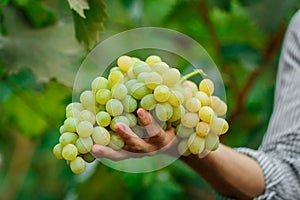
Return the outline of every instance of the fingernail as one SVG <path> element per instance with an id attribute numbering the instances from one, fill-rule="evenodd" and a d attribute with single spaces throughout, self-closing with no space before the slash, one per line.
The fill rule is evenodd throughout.
<path id="1" fill-rule="evenodd" d="M 138 113 L 140 118 L 145 118 L 146 114 L 144 110 L 140 109 Z"/>
<path id="2" fill-rule="evenodd" d="M 115 129 L 117 129 L 121 131 L 121 132 L 125 132 L 125 128 L 122 123 L 116 123 L 115 125 Z"/>

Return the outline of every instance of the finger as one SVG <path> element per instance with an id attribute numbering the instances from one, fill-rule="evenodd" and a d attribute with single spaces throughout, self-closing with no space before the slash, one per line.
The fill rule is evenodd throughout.
<path id="1" fill-rule="evenodd" d="M 92 153 L 96 156 L 94 157 L 101 158 L 107 158 L 112 160 L 115 161 L 123 160 L 124 159 L 129 158 L 129 156 L 126 152 L 122 151 L 118 151 L 113 149 L 109 147 L 96 144 L 92 147 Z"/>
<path id="2" fill-rule="evenodd" d="M 130 140 L 132 138 L 139 138 L 127 125 L 121 122 L 117 123 L 116 123 L 114 127 L 116 131 L 122 138 L 122 139 L 126 140 Z"/>
<path id="3" fill-rule="evenodd" d="M 146 129 L 149 136 L 152 137 L 154 136 L 158 138 L 164 137 L 164 132 L 157 122 L 154 119 L 151 115 L 150 113 L 145 110 L 141 108 L 139 109 L 138 109 L 137 113 L 139 117 L 140 118 L 142 123 Z"/>

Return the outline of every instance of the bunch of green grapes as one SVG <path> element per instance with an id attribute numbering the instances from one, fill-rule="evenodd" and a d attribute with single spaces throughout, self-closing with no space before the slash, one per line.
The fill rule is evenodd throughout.
<path id="1" fill-rule="evenodd" d="M 190 154 L 199 154 L 206 149 L 211 151 L 217 149 L 219 144 L 219 135 L 226 133 L 228 129 L 228 123 L 221 116 L 225 116 L 227 109 L 226 103 L 216 96 L 213 96 L 214 88 L 213 82 L 207 78 L 203 79 L 198 86 L 188 78 L 198 74 L 205 75 L 203 71 L 197 70 L 182 77 L 178 69 L 170 67 L 167 63 L 163 62 L 159 56 L 151 55 L 144 62 L 135 57 L 123 56 L 119 57 L 117 61 L 117 66 L 111 69 L 108 77 L 96 77 L 91 84 L 91 90 L 83 91 L 80 96 L 80 102 L 74 102 L 69 104 L 66 108 L 66 119 L 60 129 L 59 143 L 53 149 L 54 155 L 59 159 L 65 159 L 74 173 L 78 174 L 84 171 L 86 163 L 96 160 L 90 152 L 94 144 L 109 146 L 117 150 L 124 146 L 124 141 L 115 131 L 114 125 L 120 121 L 132 128 L 142 125 L 137 117 L 136 112 L 138 108 L 142 108 L 151 112 L 156 120 L 166 128 L 171 126 L 176 127 L 176 134 L 182 139 L 178 145 L 178 150 L 181 155 L 187 156 Z"/>

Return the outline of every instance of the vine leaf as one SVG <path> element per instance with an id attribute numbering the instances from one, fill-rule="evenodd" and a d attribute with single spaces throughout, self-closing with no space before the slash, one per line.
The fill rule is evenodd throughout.
<path id="1" fill-rule="evenodd" d="M 68 2 L 70 6 L 70 8 L 74 10 L 77 13 L 83 18 L 87 18 L 86 17 L 84 13 L 84 10 L 89 10 L 90 8 L 88 3 L 87 0 L 68 0 Z"/>

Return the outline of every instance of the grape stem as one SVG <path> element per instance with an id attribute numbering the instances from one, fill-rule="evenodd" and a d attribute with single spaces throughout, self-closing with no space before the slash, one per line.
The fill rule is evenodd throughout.
<path id="1" fill-rule="evenodd" d="M 198 69 L 196 70 L 195 70 L 192 72 L 183 76 L 179 81 L 177 84 L 178 85 L 182 84 L 184 81 L 194 76 L 199 74 L 200 75 L 207 77 L 207 75 L 202 69 Z"/>

